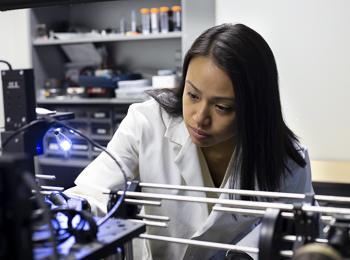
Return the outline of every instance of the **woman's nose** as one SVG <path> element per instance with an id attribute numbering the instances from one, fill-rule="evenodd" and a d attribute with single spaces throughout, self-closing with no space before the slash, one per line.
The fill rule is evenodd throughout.
<path id="1" fill-rule="evenodd" d="M 198 128 L 199 127 L 205 127 L 210 125 L 211 121 L 210 114 L 207 107 L 206 106 L 202 106 L 197 110 L 195 114 L 194 120 L 196 123 Z"/>

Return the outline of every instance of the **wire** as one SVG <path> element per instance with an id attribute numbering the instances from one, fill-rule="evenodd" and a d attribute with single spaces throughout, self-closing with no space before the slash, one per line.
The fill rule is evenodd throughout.
<path id="1" fill-rule="evenodd" d="M 111 210 L 101 219 L 97 222 L 98 227 L 99 226 L 106 222 L 109 218 L 113 216 L 120 206 L 123 201 L 125 197 L 125 194 L 127 190 L 128 186 L 127 182 L 128 182 L 126 174 L 123 168 L 121 163 L 118 160 L 115 155 L 113 155 L 106 149 L 101 145 L 91 139 L 79 131 L 55 119 L 51 118 L 46 118 L 49 122 L 54 123 L 59 126 L 61 126 L 68 129 L 72 131 L 76 134 L 87 140 L 90 143 L 100 149 L 113 159 L 112 160 L 118 165 L 124 178 L 124 190 L 122 194 L 119 198 L 118 200 Z"/>
<path id="2" fill-rule="evenodd" d="M 44 118 L 37 119 L 18 129 L 5 140 L 2 145 L 2 149 L 4 149 L 11 139 L 22 132 L 26 131 L 30 128 L 41 122 L 47 122 L 52 125 L 62 126 L 63 127 L 82 137 L 94 146 L 100 149 L 104 152 L 117 164 L 120 169 L 124 179 L 124 189 L 122 194 L 111 210 L 102 218 L 98 220 L 97 225 L 99 226 L 106 222 L 110 217 L 112 217 L 119 208 L 125 198 L 125 194 L 127 190 L 128 186 L 127 181 L 128 183 L 127 177 L 125 171 L 122 166 L 122 163 L 116 157 L 116 155 L 112 155 L 108 150 L 79 131 L 62 122 L 50 117 L 42 117 Z"/>
<path id="3" fill-rule="evenodd" d="M 9 68 L 9 70 L 12 70 L 12 67 L 10 63 L 4 60 L 0 60 L 0 63 L 5 63 Z"/>
<path id="4" fill-rule="evenodd" d="M 40 192 L 40 190 L 31 174 L 28 171 L 24 172 L 22 176 L 24 181 L 31 190 L 35 190 L 35 192 L 34 196 L 35 196 L 38 203 L 43 211 L 43 215 L 48 225 L 50 233 L 51 233 L 50 239 L 52 243 L 54 252 L 53 257 L 54 260 L 58 259 L 58 256 L 56 239 L 53 226 L 52 227 L 51 219 L 48 208 L 47 207 L 44 202 L 44 199 Z"/>
<path id="5" fill-rule="evenodd" d="M 2 149 L 6 148 L 5 147 L 9 142 L 12 139 L 19 134 L 26 131 L 33 126 L 40 122 L 42 122 L 47 121 L 44 119 L 39 119 L 32 121 L 29 123 L 18 129 L 7 138 L 2 144 Z"/>

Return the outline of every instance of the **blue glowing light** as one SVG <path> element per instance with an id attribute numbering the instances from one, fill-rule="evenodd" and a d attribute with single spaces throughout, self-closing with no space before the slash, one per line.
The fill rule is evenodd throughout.
<path id="1" fill-rule="evenodd" d="M 71 149 L 72 145 L 72 143 L 67 140 L 64 140 L 60 142 L 59 145 L 62 150 L 67 151 Z"/>
<path id="2" fill-rule="evenodd" d="M 69 151 L 71 149 L 72 145 L 72 143 L 70 139 L 59 130 L 61 129 L 56 129 L 54 132 L 57 142 L 60 148 L 64 151 Z"/>

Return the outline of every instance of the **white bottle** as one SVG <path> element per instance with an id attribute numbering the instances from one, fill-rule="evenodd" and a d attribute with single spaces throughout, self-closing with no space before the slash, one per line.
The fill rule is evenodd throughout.
<path id="1" fill-rule="evenodd" d="M 171 9 L 173 13 L 173 30 L 176 31 L 181 31 L 181 19 L 182 21 L 181 16 L 181 6 L 175 5 L 174 7 L 173 5 Z"/>
<path id="2" fill-rule="evenodd" d="M 147 8 L 141 8 L 140 10 L 142 25 L 142 33 L 145 34 L 150 34 L 151 30 L 150 25 L 150 10 Z"/>
<path id="3" fill-rule="evenodd" d="M 169 31 L 169 18 L 168 11 L 169 13 L 169 8 L 165 6 L 161 7 L 160 8 L 160 29 L 161 33 L 168 33 Z"/>
<path id="4" fill-rule="evenodd" d="M 137 30 L 136 25 L 137 27 L 136 14 L 135 10 L 132 10 L 131 13 L 131 32 L 136 32 Z"/>
<path id="5" fill-rule="evenodd" d="M 157 8 L 151 8 L 151 25 L 152 33 L 159 33 L 159 9 Z"/>

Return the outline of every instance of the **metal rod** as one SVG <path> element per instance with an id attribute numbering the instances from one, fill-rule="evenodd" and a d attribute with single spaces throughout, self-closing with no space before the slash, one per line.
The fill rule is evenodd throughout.
<path id="1" fill-rule="evenodd" d="M 262 216 L 264 215 L 266 211 L 264 210 L 259 210 L 249 209 L 239 208 L 225 207 L 219 206 L 215 206 L 214 205 L 213 210 L 218 211 L 230 213 L 236 213 L 245 215 L 256 216 Z M 292 219 L 294 218 L 294 213 L 290 212 L 281 212 L 281 216 L 285 218 Z M 320 219 L 323 221 L 328 222 L 332 220 L 334 218 L 331 216 L 320 216 Z"/>
<path id="2" fill-rule="evenodd" d="M 38 179 L 53 180 L 57 179 L 56 178 L 56 176 L 54 175 L 47 175 L 37 174 L 34 176 Z"/>
<path id="3" fill-rule="evenodd" d="M 132 241 L 130 241 L 124 244 L 125 254 L 125 260 L 133 260 L 133 250 Z"/>
<path id="4" fill-rule="evenodd" d="M 124 199 L 124 202 L 129 204 L 133 204 L 140 205 L 138 204 L 144 205 L 157 206 L 161 206 L 161 202 L 159 201 L 143 200 L 130 199 L 128 198 L 129 199 Z"/>
<path id="5" fill-rule="evenodd" d="M 335 218 L 332 216 L 322 216 L 320 217 L 321 221 L 325 222 L 329 222 L 333 220 Z"/>
<path id="6" fill-rule="evenodd" d="M 148 219 L 163 221 L 170 221 L 170 218 L 167 216 L 152 215 L 142 214 L 137 214 L 138 217 Z"/>
<path id="7" fill-rule="evenodd" d="M 263 215 L 267 212 L 264 210 L 259 210 L 249 209 L 239 208 L 225 207 L 219 206 L 215 206 L 214 205 L 213 210 L 218 211 L 230 213 L 236 213 L 249 215 L 254 216 L 265 216 Z M 282 217 L 283 217 L 291 219 L 295 216 L 294 215 L 292 212 L 281 212 Z"/>
<path id="8" fill-rule="evenodd" d="M 241 200 L 217 199 L 212 198 L 200 197 L 188 196 L 176 195 L 172 195 L 153 193 L 137 192 L 133 192 L 127 191 L 126 196 L 142 198 L 148 198 L 170 200 L 182 201 L 204 203 L 219 204 L 235 206 L 239 206 L 243 208 L 249 208 L 260 209 L 273 208 L 290 211 L 294 208 L 293 204 L 270 202 L 247 201 Z M 326 207 L 306 205 L 302 205 L 302 210 L 304 211 L 321 213 L 332 214 L 350 214 L 350 209 L 344 208 Z M 118 191 L 117 194 L 120 195 L 124 192 L 122 191 Z"/>
<path id="9" fill-rule="evenodd" d="M 345 214 L 350 215 L 350 209 L 344 208 L 331 207 L 317 206 L 303 205 L 302 208 L 302 210 L 310 212 L 314 212 L 328 214 Z"/>
<path id="10" fill-rule="evenodd" d="M 296 236 L 294 235 L 284 235 L 282 239 L 286 241 L 290 241 L 293 242 L 297 240 Z"/>
<path id="11" fill-rule="evenodd" d="M 142 223 L 149 226 L 165 227 L 168 227 L 168 224 L 164 222 L 150 221 L 146 220 L 132 219 L 127 219 L 129 220 L 136 223 Z"/>
<path id="12" fill-rule="evenodd" d="M 280 255 L 284 257 L 292 257 L 293 255 L 293 251 L 291 250 L 282 250 L 281 252 L 280 250 Z"/>
<path id="13" fill-rule="evenodd" d="M 45 195 L 49 195 L 53 192 L 51 191 L 40 191 L 41 194 Z M 37 192 L 34 190 L 32 190 L 33 195 L 35 193 Z"/>
<path id="14" fill-rule="evenodd" d="M 315 241 L 319 243 L 328 243 L 328 239 L 316 238 Z"/>
<path id="15" fill-rule="evenodd" d="M 172 200 L 203 203 L 220 204 L 237 206 L 241 206 L 245 208 L 264 208 L 262 209 L 271 208 L 275 208 L 285 210 L 293 210 L 293 204 L 277 203 L 264 202 L 246 201 L 240 200 L 218 199 L 201 197 L 187 196 L 176 195 L 172 195 L 153 193 L 138 192 L 134 192 L 126 191 L 126 196 L 142 198 L 150 198 L 157 199 Z M 124 192 L 122 191 L 118 191 L 117 194 L 120 195 Z"/>
<path id="16" fill-rule="evenodd" d="M 247 190 L 231 189 L 215 188 L 195 186 L 172 185 L 165 184 L 149 183 L 139 183 L 140 188 L 141 187 L 153 188 L 166 189 L 175 189 L 182 190 L 197 191 L 208 192 L 223 193 L 240 195 L 253 196 L 259 196 L 274 198 L 284 198 L 303 199 L 305 198 L 305 194 L 291 193 L 272 192 L 266 191 L 257 191 Z"/>
<path id="17" fill-rule="evenodd" d="M 283 235 L 283 240 L 289 241 L 293 242 L 297 240 L 297 236 L 293 235 L 285 235 L 284 237 Z M 316 237 L 315 242 L 322 243 L 328 243 L 328 239 L 317 238 Z"/>
<path id="18" fill-rule="evenodd" d="M 293 219 L 294 217 L 294 213 L 290 212 L 281 212 L 281 216 L 288 219 Z"/>
<path id="19" fill-rule="evenodd" d="M 203 241 L 187 239 L 162 236 L 146 234 L 140 234 L 139 236 L 140 238 L 154 240 L 171 242 L 176 243 L 185 244 L 204 247 L 219 249 L 225 250 L 229 250 L 249 253 L 253 253 L 257 254 L 260 250 L 257 248 L 244 246 L 240 246 L 228 244 L 212 242 Z"/>
<path id="20" fill-rule="evenodd" d="M 346 203 L 350 203 L 350 198 L 348 197 L 338 196 L 322 195 L 315 195 L 315 199 L 319 201 L 333 202 Z"/>
<path id="21" fill-rule="evenodd" d="M 290 212 L 283 212 L 282 211 L 281 216 L 285 218 L 292 219 L 294 218 L 294 213 Z M 332 220 L 334 218 L 331 216 L 320 216 L 320 219 L 323 221 L 328 222 Z"/>
<path id="22" fill-rule="evenodd" d="M 41 185 L 40 188 L 47 190 L 60 191 L 64 190 L 64 187 L 50 186 Z"/>
<path id="23" fill-rule="evenodd" d="M 260 191 L 249 190 L 231 189 L 215 188 L 207 187 L 193 186 L 173 185 L 166 184 L 148 183 L 142 183 L 142 182 L 138 184 L 141 187 L 151 188 L 168 189 L 173 189 L 193 191 L 211 192 L 218 193 L 223 193 L 241 195 L 250 196 L 263 197 L 278 198 L 301 199 L 305 199 L 305 194 L 297 193 L 286 193 L 280 192 Z M 319 201 L 343 202 L 350 203 L 350 198 L 348 197 L 339 196 L 317 195 L 315 193 L 314 198 Z"/>
<path id="24" fill-rule="evenodd" d="M 245 215 L 254 216 L 262 216 L 265 214 L 265 210 L 260 210 L 248 209 L 236 208 L 226 207 L 218 206 L 214 206 L 213 209 L 215 211 L 220 211 L 224 212 L 237 213 Z"/>

